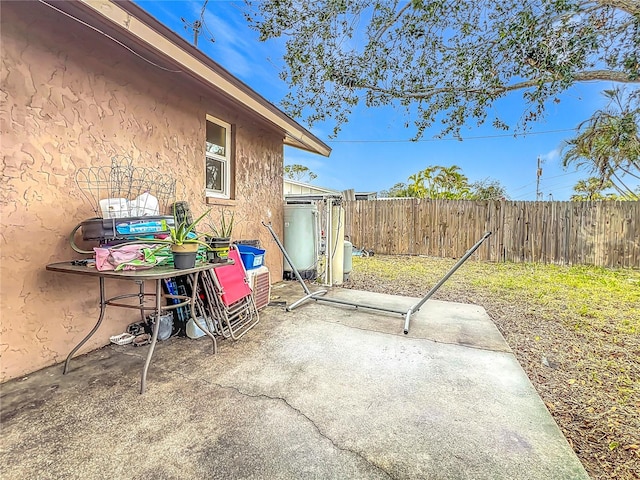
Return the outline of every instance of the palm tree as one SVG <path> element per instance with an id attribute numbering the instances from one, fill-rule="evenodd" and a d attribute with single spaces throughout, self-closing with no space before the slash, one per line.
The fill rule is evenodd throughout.
<path id="1" fill-rule="evenodd" d="M 607 107 L 595 112 L 593 116 L 579 125 L 577 136 L 565 142 L 563 154 L 563 163 L 565 167 L 572 163 L 585 168 L 599 179 L 601 183 L 611 182 L 614 189 L 622 195 L 638 200 L 640 198 L 628 184 L 627 177 L 635 182 L 640 181 L 640 90 L 635 90 L 628 94 L 622 89 L 617 88 L 602 92 L 609 100 Z"/>
<path id="2" fill-rule="evenodd" d="M 414 174 L 408 177 L 409 184 L 408 185 L 407 190 L 410 197 L 421 198 L 425 198 L 426 190 L 424 184 L 425 179 L 422 171 Z"/>
<path id="3" fill-rule="evenodd" d="M 421 172 L 423 180 L 425 184 L 425 198 L 436 198 L 435 194 L 437 190 L 436 185 L 436 173 L 443 167 L 437 166 L 428 166 Z"/>
<path id="4" fill-rule="evenodd" d="M 456 165 L 452 165 L 449 167 L 439 167 L 439 172 L 435 179 L 438 190 L 437 197 L 447 199 L 460 199 L 467 198 L 470 193 L 470 189 L 467 177 L 461 173 L 460 167 Z"/>

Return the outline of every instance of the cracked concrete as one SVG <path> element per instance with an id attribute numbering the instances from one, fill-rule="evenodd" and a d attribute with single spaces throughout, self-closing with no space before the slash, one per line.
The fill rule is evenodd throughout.
<path id="1" fill-rule="evenodd" d="M 60 364 L 2 385 L 1 406 L 0 477 L 4 479 L 44 478 L 275 479 L 327 478 L 398 479 L 587 479 L 586 473 L 488 316 L 479 306 L 429 301 L 413 319 L 409 336 L 402 335 L 403 317 L 310 302 L 289 313 L 281 307 L 269 307 L 261 312 L 261 323 L 239 341 L 221 340 L 217 356 L 210 353 L 210 340 L 171 339 L 158 345 L 150 368 L 146 395 L 137 394 L 146 347 L 110 346 L 72 360 L 70 373 L 63 377 Z M 337 290 L 329 295 L 369 304 L 412 305 L 416 299 Z M 303 295 L 295 283 L 274 287 L 272 297 L 291 302 Z"/>
<path id="2" fill-rule="evenodd" d="M 252 398 L 264 398 L 281 402 L 309 422 L 316 430 L 320 436 L 328 440 L 335 448 L 345 452 L 351 453 L 360 458 L 387 475 L 389 478 L 393 478 L 389 474 L 378 466 L 374 464 L 360 452 L 339 445 L 330 437 L 315 423 L 313 419 L 299 409 L 290 404 L 285 397 L 276 397 L 264 394 L 253 395 L 242 391 L 238 388 L 234 386 L 228 386 L 214 383 L 217 387 L 231 389 L 242 395 Z"/>

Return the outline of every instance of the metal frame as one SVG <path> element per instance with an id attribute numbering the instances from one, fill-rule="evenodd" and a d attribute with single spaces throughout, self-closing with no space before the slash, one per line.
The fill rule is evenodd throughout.
<path id="1" fill-rule="evenodd" d="M 206 306 L 213 321 L 216 332 L 226 338 L 231 338 L 236 341 L 260 322 L 259 314 L 252 293 L 238 300 L 231 305 L 227 305 L 222 299 L 224 292 L 224 287 L 218 278 L 215 270 L 208 272 L 204 272 L 201 278 L 201 283 L 206 301 Z M 244 282 L 248 284 L 247 274 L 244 264 L 240 261 L 234 268 L 242 268 L 244 276 Z M 237 250 L 236 246 L 232 244 L 231 249 Z"/>
<path id="2" fill-rule="evenodd" d="M 315 292 L 311 292 L 300 276 L 292 261 L 271 225 L 261 222 L 270 232 L 274 240 L 282 252 L 286 260 L 291 267 L 297 279 L 302 286 L 305 293 L 303 297 L 286 308 L 286 311 L 290 311 L 309 300 L 352 306 L 356 308 L 362 308 L 396 314 L 403 316 L 405 320 L 403 330 L 404 334 L 408 335 L 411 317 L 414 313 L 418 312 L 423 305 L 480 246 L 491 234 L 491 232 L 486 232 L 481 239 L 464 254 L 458 261 L 426 295 L 418 302 L 407 310 L 407 311 L 357 303 L 344 300 L 325 298 L 317 298 L 327 293 L 327 290 L 320 290 Z"/>
<path id="3" fill-rule="evenodd" d="M 164 295 L 165 298 L 179 299 L 179 303 L 168 305 L 162 305 L 162 279 L 185 275 L 193 276 L 193 284 L 197 285 L 200 273 L 227 264 L 207 264 L 188 269 L 176 269 L 172 267 L 156 267 L 147 270 L 127 271 L 99 271 L 93 267 L 74 265 L 70 261 L 46 265 L 46 269 L 50 271 L 99 277 L 100 313 L 97 322 L 90 332 L 72 349 L 66 359 L 63 370 L 63 374 L 68 373 L 71 360 L 75 354 L 95 333 L 103 322 L 107 306 L 139 310 L 143 319 L 145 311 L 155 311 L 157 318 L 165 311 L 172 310 L 182 306 L 190 306 L 191 315 L 198 326 L 211 338 L 213 354 L 217 354 L 217 344 L 215 336 L 200 324 L 195 312 L 197 289 L 192 289 L 192 295 Z M 139 292 L 119 295 L 107 298 L 105 290 L 105 278 L 134 281 L 139 284 Z M 147 374 L 157 341 L 160 322 L 155 322 L 150 346 L 148 350 L 141 376 L 140 394 L 145 392 Z M 155 280 L 155 293 L 145 293 L 144 282 L 148 280 Z M 129 298 L 138 298 L 138 304 L 123 303 L 119 301 Z M 144 305 L 144 297 L 154 297 L 154 305 Z"/>

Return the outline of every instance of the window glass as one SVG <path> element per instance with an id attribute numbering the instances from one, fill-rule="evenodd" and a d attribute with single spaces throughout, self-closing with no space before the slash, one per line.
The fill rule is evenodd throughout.
<path id="1" fill-rule="evenodd" d="M 207 156 L 206 161 L 206 187 L 207 189 L 222 193 L 224 184 L 224 164 L 226 163 L 220 160 Z"/>
<path id="2" fill-rule="evenodd" d="M 226 128 L 207 120 L 206 136 L 207 148 L 207 154 L 225 155 L 226 151 Z"/>
<path id="3" fill-rule="evenodd" d="M 232 197 L 231 192 L 231 184 L 232 160 L 230 156 L 231 125 L 207 115 L 206 124 L 206 140 L 205 144 L 206 148 L 205 161 L 205 190 L 207 196 L 212 197 L 224 198 L 228 199 Z"/>

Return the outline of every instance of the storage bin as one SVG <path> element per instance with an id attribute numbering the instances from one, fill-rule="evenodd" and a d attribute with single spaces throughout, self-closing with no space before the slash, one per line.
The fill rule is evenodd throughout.
<path id="1" fill-rule="evenodd" d="M 174 220 L 172 216 L 154 216 L 152 217 L 132 217 L 117 219 L 103 219 L 99 218 L 86 220 L 78 225 L 76 229 L 82 228 L 83 240 L 87 241 L 96 240 L 102 243 L 110 240 L 127 238 L 133 240 L 145 235 L 152 234 L 169 234 L 169 227 L 174 227 Z"/>
<path id="2" fill-rule="evenodd" d="M 263 265 L 265 250 L 246 245 L 239 244 L 235 246 L 237 247 L 246 270 L 250 270 L 259 267 Z"/>

